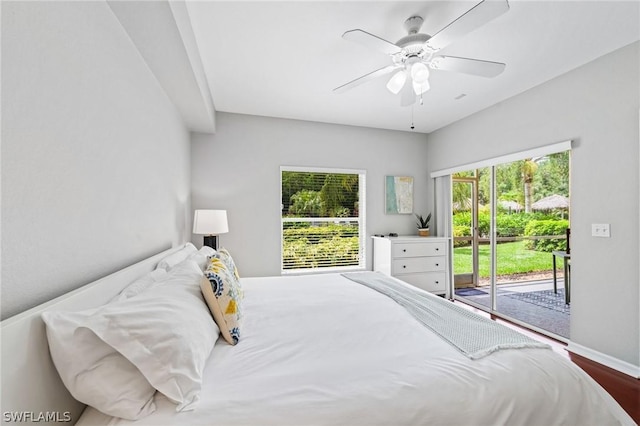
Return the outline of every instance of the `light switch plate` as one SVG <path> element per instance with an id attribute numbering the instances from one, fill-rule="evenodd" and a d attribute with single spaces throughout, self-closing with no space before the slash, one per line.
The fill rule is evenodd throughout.
<path id="1" fill-rule="evenodd" d="M 592 224 L 592 236 L 595 237 L 600 237 L 609 238 L 610 236 L 610 224 Z"/>

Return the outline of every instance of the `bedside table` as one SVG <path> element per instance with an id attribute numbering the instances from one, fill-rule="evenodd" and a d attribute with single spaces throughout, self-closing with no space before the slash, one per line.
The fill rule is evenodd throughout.
<path id="1" fill-rule="evenodd" d="M 374 247 L 373 270 L 399 279 L 417 287 L 436 294 L 445 295 L 447 291 L 449 279 L 448 272 L 448 249 L 449 239 L 440 237 L 400 236 L 396 237 L 373 237 Z"/>

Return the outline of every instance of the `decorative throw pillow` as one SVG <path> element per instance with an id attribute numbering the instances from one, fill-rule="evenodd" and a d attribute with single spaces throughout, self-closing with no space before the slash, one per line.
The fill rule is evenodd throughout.
<path id="1" fill-rule="evenodd" d="M 215 256 L 222 260 L 226 264 L 228 268 L 233 274 L 236 280 L 239 280 L 239 276 L 237 268 L 233 259 L 229 252 L 225 248 L 221 248 L 220 250 L 215 253 Z"/>
<path id="2" fill-rule="evenodd" d="M 237 267 L 231 255 L 226 249 L 223 248 L 216 252 L 214 256 L 218 258 L 224 262 L 228 269 L 232 274 L 238 288 L 239 299 L 244 299 L 244 291 L 243 291 Z"/>
<path id="3" fill-rule="evenodd" d="M 241 307 L 242 291 L 239 285 L 239 281 L 236 277 L 234 273 L 223 260 L 215 255 L 210 261 L 202 279 L 200 284 L 203 295 L 224 339 L 229 343 L 233 345 L 237 344 L 240 338 L 240 331 L 242 319 L 242 311 Z"/>

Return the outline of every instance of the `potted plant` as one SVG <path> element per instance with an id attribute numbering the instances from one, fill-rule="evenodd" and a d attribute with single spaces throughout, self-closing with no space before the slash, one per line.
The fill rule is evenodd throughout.
<path id="1" fill-rule="evenodd" d="M 418 234 L 421 236 L 429 236 L 429 224 L 431 217 L 431 213 L 429 213 L 425 218 L 421 215 L 415 214 L 417 221 Z"/>

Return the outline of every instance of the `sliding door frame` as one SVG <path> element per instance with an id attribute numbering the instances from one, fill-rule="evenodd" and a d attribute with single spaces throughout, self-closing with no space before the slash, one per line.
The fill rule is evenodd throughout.
<path id="1" fill-rule="evenodd" d="M 496 167 L 501 164 L 522 160 L 528 158 L 548 155 L 571 150 L 572 140 L 566 141 L 492 158 L 431 172 L 430 177 L 434 179 L 440 177 L 449 176 L 453 180 L 453 174 L 476 169 L 476 181 L 478 177 L 478 169 L 490 168 L 490 194 L 491 214 L 490 237 L 491 256 L 490 263 L 490 285 L 491 289 L 489 313 L 493 316 L 500 317 L 514 323 L 542 334 L 548 335 L 561 341 L 569 341 L 567 339 L 543 329 L 516 319 L 497 311 L 497 249 L 497 230 L 496 223 L 497 201 L 495 184 L 496 180 Z M 480 305 L 464 298 L 464 302 L 482 310 L 487 310 L 487 306 Z M 452 289 L 451 299 L 457 300 L 454 289 Z M 477 197 L 475 197 L 476 206 L 477 210 Z"/>

